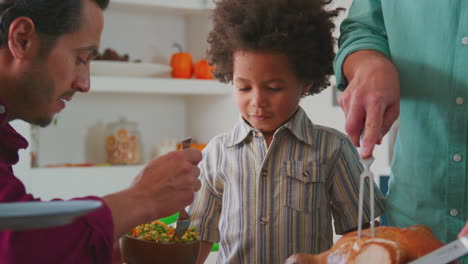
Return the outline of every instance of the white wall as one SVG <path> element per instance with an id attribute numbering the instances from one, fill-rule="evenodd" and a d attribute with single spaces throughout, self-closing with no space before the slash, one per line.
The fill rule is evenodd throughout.
<path id="1" fill-rule="evenodd" d="M 101 43 L 101 51 L 109 47 L 114 49 L 121 54 L 128 53 L 131 60 L 136 59 L 140 59 L 145 62 L 152 62 L 165 64 L 169 64 L 171 54 L 177 51 L 173 46 L 174 42 L 186 46 L 186 37 L 184 29 L 185 25 L 185 17 L 181 15 L 159 13 L 156 15 L 150 11 L 146 12 L 138 12 L 130 10 L 123 11 L 111 9 L 105 12 L 105 23 Z"/>
<path id="2" fill-rule="evenodd" d="M 119 117 L 125 117 L 127 120 L 137 122 L 143 144 L 144 160 L 148 161 L 152 155 L 153 148 L 158 141 L 169 138 L 182 139 L 185 135 L 185 106 L 183 97 L 166 95 L 129 95 L 99 94 L 76 94 L 74 98 L 63 112 L 59 113 L 57 125 L 53 125 L 40 129 L 40 138 L 39 163 L 41 167 L 48 164 L 65 163 L 81 163 L 85 162 L 96 163 L 106 163 L 104 139 L 107 124 L 117 121 Z"/>

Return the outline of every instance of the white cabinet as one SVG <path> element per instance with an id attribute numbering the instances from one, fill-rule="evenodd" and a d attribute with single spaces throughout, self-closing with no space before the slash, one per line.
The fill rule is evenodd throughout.
<path id="1" fill-rule="evenodd" d="M 141 134 L 144 162 L 152 159 L 154 146 L 163 139 L 182 139 L 189 136 L 200 142 L 206 143 L 214 136 L 229 129 L 238 117 L 231 99 L 231 86 L 211 80 L 159 78 L 113 77 L 91 76 L 91 90 L 89 94 L 76 94 L 71 102 L 68 102 L 65 110 L 57 115 L 57 124 L 39 130 L 39 143 L 38 154 L 39 168 L 30 168 L 30 150 L 20 151 L 21 162 L 15 166 L 15 174 L 25 183 L 27 191 L 42 199 L 78 197 L 88 195 L 105 195 L 127 187 L 143 166 L 79 167 L 43 168 L 47 164 L 70 163 L 105 163 L 104 144 L 104 133 L 106 124 L 116 121 L 121 116 L 137 123 Z M 179 43 L 193 55 L 194 61 L 202 59 L 206 48 L 206 36 L 210 29 L 209 14 L 210 10 L 209 1 L 183 0 L 113 0 L 105 13 L 105 24 L 100 50 L 111 48 L 122 54 L 128 53 L 131 60 L 138 59 L 144 62 L 168 64 L 172 54 L 178 51 L 173 48 L 173 43 Z M 16 120 L 13 125 L 30 141 L 30 125 Z"/>

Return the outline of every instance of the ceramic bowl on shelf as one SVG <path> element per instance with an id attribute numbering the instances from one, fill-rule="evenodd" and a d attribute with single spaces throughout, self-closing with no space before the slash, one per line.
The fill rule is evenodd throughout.
<path id="1" fill-rule="evenodd" d="M 124 235 L 120 240 L 120 246 L 121 254 L 125 262 L 129 264 L 165 264 L 169 263 L 174 264 L 195 264 L 199 254 L 200 245 L 200 241 L 196 241 L 185 243 L 170 243 L 166 244 L 143 240 L 141 239 L 135 238 L 129 235 Z"/>

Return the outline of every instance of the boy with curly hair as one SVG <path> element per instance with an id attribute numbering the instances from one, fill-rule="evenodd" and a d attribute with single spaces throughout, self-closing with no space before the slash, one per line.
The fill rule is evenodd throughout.
<path id="1" fill-rule="evenodd" d="M 242 117 L 230 132 L 216 137 L 205 147 L 203 160 L 200 164 L 202 186 L 191 209 L 193 225 L 199 230 L 202 246 L 198 263 L 203 263 L 210 251 L 213 242 L 220 242 L 218 263 L 282 263 L 293 253 L 319 253 L 330 248 L 333 242 L 332 215 L 336 232 L 342 234 L 357 228 L 359 177 L 362 171 L 358 153 L 345 135 L 333 129 L 313 124 L 299 104 L 302 97 L 318 93 L 329 85 L 328 79 L 332 72 L 332 62 L 334 57 L 332 31 L 334 27 L 332 20 L 337 14 L 338 10 L 329 11 L 325 10 L 326 3 L 320 0 L 220 0 L 214 10 L 214 26 L 208 37 L 209 47 L 208 58 L 216 67 L 213 75 L 222 82 L 233 82 L 236 104 Z M 374 183 L 376 198 L 376 216 L 383 212 L 383 197 Z M 364 206 L 364 223 L 370 222 L 368 200 Z"/>

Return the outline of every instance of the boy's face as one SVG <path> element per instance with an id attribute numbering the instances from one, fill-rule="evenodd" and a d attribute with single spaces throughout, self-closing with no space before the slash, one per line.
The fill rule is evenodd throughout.
<path id="1" fill-rule="evenodd" d="M 234 53 L 233 68 L 233 76 L 234 92 L 236 104 L 244 119 L 253 127 L 258 129 L 266 136 L 270 136 L 282 125 L 289 120 L 296 111 L 298 107 L 301 96 L 310 86 L 301 83 L 289 66 L 288 60 L 285 55 L 270 53 L 260 53 L 240 51 Z"/>
<path id="2" fill-rule="evenodd" d="M 18 107 L 17 117 L 34 124 L 45 126 L 49 124 L 55 114 L 65 108 L 66 101 L 70 101 L 76 92 L 88 92 L 90 87 L 90 60 L 98 50 L 103 26 L 103 16 L 102 11 L 95 2 L 87 0 L 83 2 L 83 10 L 81 23 L 81 27 L 75 32 L 61 36 L 45 58 L 41 58 L 39 54 L 24 72 L 20 81 L 17 85 L 17 99 L 29 107 Z"/>

